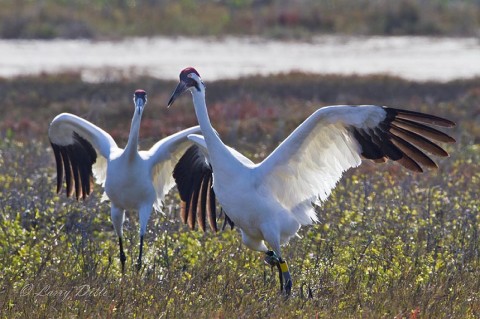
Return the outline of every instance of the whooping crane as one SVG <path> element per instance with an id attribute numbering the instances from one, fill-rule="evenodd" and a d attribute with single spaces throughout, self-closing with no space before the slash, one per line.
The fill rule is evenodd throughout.
<path id="1" fill-rule="evenodd" d="M 120 261 L 124 272 L 126 258 L 123 248 L 123 226 L 126 210 L 138 210 L 140 226 L 140 246 L 139 255 L 136 266 L 139 271 L 142 264 L 143 243 L 147 224 L 153 207 L 160 212 L 165 195 L 175 184 L 172 174 L 174 166 L 185 151 L 192 143 L 186 138 L 189 134 L 201 132 L 199 126 L 189 128 L 162 139 L 155 144 L 147 151 L 138 151 L 138 140 L 141 118 L 147 102 L 147 93 L 143 90 L 136 90 L 133 97 L 135 108 L 128 140 L 125 149 L 119 148 L 111 136 L 105 131 L 91 123 L 73 114 L 63 113 L 56 116 L 50 125 L 48 134 L 55 156 L 57 172 L 57 194 L 61 191 L 64 175 L 66 182 L 66 190 L 67 196 L 71 196 L 74 192 L 77 199 L 84 199 L 92 192 L 94 175 L 97 183 L 105 187 L 105 195 L 111 202 L 111 220 L 119 239 Z"/>
<path id="2" fill-rule="evenodd" d="M 413 171 L 423 172 L 421 165 L 433 168 L 438 167 L 419 147 L 435 155 L 448 157 L 448 153 L 430 140 L 451 143 L 456 142 L 453 138 L 429 126 L 453 127 L 455 123 L 433 115 L 373 105 L 354 106 L 346 105 L 323 107 L 316 111 L 294 130 L 272 153 L 259 164 L 255 164 L 240 153 L 226 146 L 218 136 L 210 123 L 205 100 L 205 87 L 197 71 L 193 68 L 186 68 L 180 74 L 180 81 L 169 101 L 168 107 L 185 91 L 191 91 L 196 114 L 203 136 L 194 134 L 188 136 L 198 147 L 197 156 L 183 157 L 177 165 L 190 166 L 185 161 L 195 158 L 190 167 L 194 172 L 199 167 L 205 167 L 205 161 L 198 160 L 204 153 L 213 171 L 213 189 L 220 204 L 231 219 L 241 230 L 243 243 L 249 248 L 266 253 L 265 261 L 279 269 L 280 283 L 282 289 L 282 275 L 285 282 L 285 290 L 288 296 L 292 286 L 291 276 L 287 265 L 281 254 L 280 246 L 286 243 L 295 235 L 302 225 L 308 225 L 318 221 L 312 202 L 318 205 L 327 198 L 345 170 L 361 165 L 362 157 L 377 162 L 383 162 L 390 159 Z M 178 177 L 177 183 L 179 190 L 186 189 L 187 180 Z M 185 201 L 192 197 L 193 192 L 180 194 Z M 267 249 L 266 242 L 272 250 Z"/>

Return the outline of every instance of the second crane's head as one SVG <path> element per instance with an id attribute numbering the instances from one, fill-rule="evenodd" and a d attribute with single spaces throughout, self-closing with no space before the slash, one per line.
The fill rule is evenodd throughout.
<path id="1" fill-rule="evenodd" d="M 180 76 L 179 75 L 180 80 L 177 86 L 168 103 L 168 108 L 172 105 L 178 96 L 187 91 L 192 90 L 201 91 L 205 89 L 205 86 L 198 72 L 192 67 L 187 67 L 181 71 Z"/>
<path id="2" fill-rule="evenodd" d="M 133 98 L 136 109 L 136 111 L 139 115 L 142 114 L 144 108 L 147 102 L 147 96 L 146 91 L 142 90 L 143 89 L 139 89 L 135 91 L 134 96 Z"/>

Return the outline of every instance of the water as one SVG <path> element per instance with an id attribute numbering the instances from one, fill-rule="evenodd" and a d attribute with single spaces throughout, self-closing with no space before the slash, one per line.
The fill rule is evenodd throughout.
<path id="1" fill-rule="evenodd" d="M 13 77 L 19 75 L 62 72 L 71 70 L 80 71 L 85 81 L 103 81 L 114 80 L 119 77 L 146 74 L 163 79 L 177 79 L 180 70 L 187 66 L 195 66 L 205 80 L 215 80 L 225 78 L 235 78 L 248 75 L 287 72 L 294 70 L 316 73 L 357 74 L 361 75 L 383 73 L 421 81 L 429 80 L 442 81 L 480 76 L 480 40 L 472 38 L 389 37 L 355 37 L 323 36 L 307 42 L 266 40 L 258 38 L 243 38 L 227 37 L 222 39 L 204 38 L 132 38 L 117 42 L 80 40 L 0 40 L 0 77 Z"/>

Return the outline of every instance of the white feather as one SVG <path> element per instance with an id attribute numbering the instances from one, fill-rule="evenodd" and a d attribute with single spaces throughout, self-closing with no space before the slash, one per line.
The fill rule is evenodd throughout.
<path id="1" fill-rule="evenodd" d="M 96 162 L 92 167 L 92 172 L 95 179 L 95 182 L 100 185 L 104 188 L 107 174 L 107 167 L 108 163 L 107 159 L 102 156 L 103 157 L 97 157 Z M 105 201 L 109 200 L 108 196 L 104 191 L 100 200 Z"/>
<path id="2" fill-rule="evenodd" d="M 187 75 L 196 81 L 197 85 L 190 88 L 198 120 L 204 137 L 188 136 L 191 140 L 198 144 L 204 152 L 208 152 L 208 160 L 213 168 L 214 188 L 218 200 L 228 215 L 242 231 L 243 242 L 250 248 L 265 251 L 266 247 L 263 242 L 267 241 L 272 247 L 274 251 L 280 254 L 280 245 L 285 243 L 296 234 L 301 225 L 310 224 L 318 220 L 313 207 L 312 203 L 319 203 L 327 198 L 344 172 L 351 167 L 358 166 L 361 162 L 361 147 L 352 135 L 352 127 L 366 129 L 376 127 L 386 116 L 385 110 L 378 106 L 333 106 L 320 109 L 308 118 L 269 156 L 259 164 L 254 164 L 247 158 L 223 143 L 210 123 L 205 101 L 205 87 L 196 73 L 192 72 Z"/>
<path id="3" fill-rule="evenodd" d="M 110 135 L 95 125 L 73 114 L 63 113 L 54 118 L 49 129 L 49 136 L 57 162 L 58 176 L 63 175 L 64 165 L 70 165 L 65 174 L 66 178 L 80 184 L 73 187 L 77 197 L 85 197 L 90 192 L 89 185 L 83 184 L 90 179 L 90 169 L 96 180 L 105 190 L 101 200 L 109 199 L 111 203 L 111 219 L 121 243 L 122 235 L 125 210 L 133 210 L 138 211 L 140 223 L 140 234 L 142 238 L 146 231 L 146 227 L 153 207 L 160 212 L 165 195 L 174 185 L 172 174 L 174 166 L 188 147 L 192 144 L 187 138 L 189 134 L 201 132 L 198 126 L 190 128 L 158 141 L 149 151 L 138 151 L 138 140 L 141 118 L 146 101 L 146 93 L 139 89 L 134 95 L 135 109 L 127 145 L 124 149 L 120 149 Z M 141 261 L 141 245 L 139 259 Z"/>
<path id="4" fill-rule="evenodd" d="M 190 140 L 200 147 L 200 149 L 205 157 L 206 157 L 207 162 L 210 162 L 209 157 L 207 145 L 204 136 L 196 134 L 190 134 L 188 137 Z M 234 157 L 240 162 L 246 166 L 253 166 L 254 164 L 250 159 L 246 157 L 235 149 L 231 147 L 227 146 L 226 145 L 227 148 Z"/>
<path id="5" fill-rule="evenodd" d="M 261 187 L 289 210 L 302 225 L 310 224 L 318 220 L 311 202 L 319 203 L 327 198 L 345 170 L 360 165 L 361 161 L 360 155 L 361 151 L 360 145 L 350 134 L 348 127 L 368 128 L 377 126 L 386 116 L 386 112 L 379 106 L 332 106 L 319 109 L 308 118 L 269 156 L 258 166 L 256 174 Z"/>
<path id="6" fill-rule="evenodd" d="M 156 193 L 156 199 L 154 205 L 155 210 L 162 212 L 163 201 L 166 194 L 175 186 L 175 182 L 172 173 L 176 164 L 188 147 L 193 144 L 185 137 L 200 131 L 199 125 L 179 132 L 163 139 L 156 143 L 149 151 L 141 152 L 150 166 L 152 167 L 152 175 L 153 183 Z"/>
<path id="7" fill-rule="evenodd" d="M 75 132 L 85 139 L 105 158 L 109 158 L 110 153 L 118 149 L 117 145 L 111 136 L 107 132 L 87 121 L 75 115 L 67 113 L 62 113 L 55 117 L 51 123 L 49 129 L 49 137 L 52 143 L 64 146 L 73 144 L 73 133 Z"/>
<path id="8" fill-rule="evenodd" d="M 406 149 L 421 162 L 432 165 L 430 161 L 398 136 L 389 135 L 396 124 L 409 123 L 401 120 L 411 118 L 428 123 L 438 123 L 442 126 L 451 126 L 453 122 L 424 114 L 393 109 L 388 114 L 392 117 L 387 119 L 387 109 L 383 107 L 370 105 L 360 106 L 332 106 L 319 109 L 294 130 L 264 161 L 257 165 L 224 144 L 211 125 L 205 100 L 205 87 L 196 70 L 192 68 L 185 68 L 180 75 L 180 82 L 169 103 L 171 104 L 182 88 L 188 87 L 192 95 L 196 114 L 204 139 L 197 136 L 188 136 L 207 153 L 213 172 L 215 196 L 228 216 L 241 230 L 243 243 L 251 249 L 266 252 L 269 263 L 279 265 L 281 269 L 280 274 L 286 283 L 285 287 L 287 294 L 291 287 L 291 278 L 287 265 L 283 264 L 280 246 L 295 236 L 302 225 L 310 224 L 318 220 L 312 203 L 319 204 L 327 198 L 345 171 L 361 164 L 361 153 L 368 158 L 377 159 L 387 157 L 400 161 L 406 168 L 415 169 L 417 163 L 399 149 Z M 419 127 L 413 124 L 412 131 L 398 131 L 405 136 L 438 152 L 443 154 L 414 132 Z M 432 134 L 444 141 L 452 140 L 439 133 Z M 398 123 L 393 123 L 398 113 L 399 117 Z M 268 252 L 267 242 L 274 252 Z M 394 149 L 396 143 L 400 143 L 398 149 Z M 197 82 L 193 86 L 191 80 Z M 369 135 L 365 139 L 362 134 Z M 275 255 L 279 257 L 275 263 Z M 383 125 L 389 126 L 386 130 Z"/>

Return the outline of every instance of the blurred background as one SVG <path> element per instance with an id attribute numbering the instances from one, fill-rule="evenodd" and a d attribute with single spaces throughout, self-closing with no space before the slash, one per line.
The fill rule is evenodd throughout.
<path id="1" fill-rule="evenodd" d="M 480 0 L 177 0 L 0 0 L 0 280 L 0 314 L 10 318 L 36 317 L 157 317 L 254 318 L 278 317 L 480 318 L 480 168 Z M 413 175 L 393 164 L 376 165 L 366 162 L 343 178 L 330 198 L 317 210 L 321 223 L 303 229 L 284 251 L 296 280 L 294 298 L 286 302 L 276 292 L 276 274 L 264 270 L 260 254 L 242 247 L 237 230 L 213 234 L 190 231 L 178 221 L 178 196 L 172 191 L 165 204 L 165 215 L 153 213 L 146 238 L 145 268 L 141 274 L 129 270 L 123 277 L 118 269 L 116 238 L 109 217 L 109 204 L 99 200 L 103 190 L 97 185 L 91 197 L 81 203 L 55 192 L 55 165 L 47 134 L 49 122 L 60 112 L 72 112 L 109 131 L 121 147 L 126 143 L 133 110 L 132 95 L 136 88 L 146 89 L 149 100 L 141 121 L 140 144 L 144 150 L 164 136 L 197 124 L 190 96 L 184 95 L 168 110 L 166 104 L 177 83 L 180 71 L 189 65 L 197 68 L 207 87 L 207 104 L 213 125 L 225 141 L 258 163 L 318 107 L 336 104 L 376 104 L 426 112 L 451 119 L 458 125 L 448 131 L 458 142 L 447 146 L 450 158 L 434 158 L 440 169 Z M 35 297 L 19 293 L 27 284 L 67 291 L 79 286 L 106 287 L 107 295 L 76 298 Z M 125 225 L 125 245 L 130 266 L 137 252 L 137 215 L 129 213 Z M 314 298 L 306 299 L 307 286 Z"/>
<path id="2" fill-rule="evenodd" d="M 273 103 L 265 103 L 258 91 L 272 90 L 267 94 L 277 108 L 277 99 L 300 99 L 316 103 L 315 107 L 327 103 L 385 103 L 391 101 L 379 98 L 382 92 L 388 92 L 389 99 L 401 102 L 407 98 L 400 88 L 406 84 L 390 84 L 400 90 L 357 90 L 353 88 L 359 76 L 375 76 L 374 81 L 388 85 L 389 81 L 412 81 L 421 86 L 430 81 L 442 83 L 459 80 L 469 80 L 480 77 L 480 2 L 476 0 L 402 0 L 398 1 L 306 0 L 279 1 L 267 0 L 226 0 L 222 1 L 90 0 L 32 0 L 26 1 L 2 0 L 0 14 L 0 88 L 1 108 L 17 111 L 5 112 L 0 119 L 1 135 L 10 130 L 22 135 L 32 128 L 35 135 L 41 124 L 43 133 L 50 118 L 62 110 L 93 118 L 129 106 L 130 95 L 137 86 L 148 88 L 152 103 L 163 106 L 173 84 L 165 85 L 163 81 L 175 81 L 181 69 L 187 66 L 195 66 L 206 82 L 232 87 L 252 84 L 252 89 L 226 93 L 224 88 L 209 93 L 210 102 L 233 100 L 249 109 L 258 104 L 265 110 Z M 325 96 L 328 81 L 317 76 L 333 75 L 333 81 L 345 83 L 338 92 L 336 84 Z M 29 123 L 29 114 L 19 110 L 24 107 L 34 109 L 36 118 L 48 110 L 41 122 Z M 231 120 L 238 120 L 241 112 L 238 106 L 225 113 Z M 270 76 L 280 76 L 282 82 L 265 80 L 266 89 L 257 81 Z M 183 121 L 177 125 L 194 124 L 194 118 Z M 232 83 L 224 81 L 249 78 L 251 79 Z M 309 114 L 310 108 L 302 112 L 300 118 Z M 344 76 L 342 81 L 334 76 Z M 453 98 L 459 93 L 451 92 Z"/>
<path id="3" fill-rule="evenodd" d="M 325 34 L 374 35 L 423 35 L 446 36 L 478 36 L 480 24 L 479 19 L 478 0 L 422 0 L 376 1 L 360 0 L 356 1 L 348 0 L 289 0 L 201 0 L 197 1 L 189 0 L 74 0 L 70 1 L 54 0 L 34 0 L 24 1 L 2 0 L 2 6 L 0 35 L 4 38 L 14 39 L 21 38 L 31 39 L 76 38 L 101 39 L 117 39 L 129 36 L 223 36 L 227 35 L 248 36 L 264 36 L 270 38 L 309 38 L 313 35 Z"/>
<path id="4" fill-rule="evenodd" d="M 448 80 L 480 75 L 480 45 L 478 39 L 480 32 L 480 6 L 478 0 L 448 0 L 354 1 L 348 0 L 332 1 L 295 0 L 289 1 L 255 0 L 195 1 L 190 0 L 172 1 L 124 0 L 102 1 L 71 1 L 49 0 L 11 1 L 3 0 L 0 16 L 0 37 L 9 40 L 0 42 L 0 76 L 77 71 L 88 81 L 102 81 L 125 76 L 151 75 L 156 78 L 173 79 L 185 65 L 195 65 L 206 79 L 213 80 L 250 75 L 297 71 L 316 73 L 357 74 L 384 73 L 417 80 Z"/>

